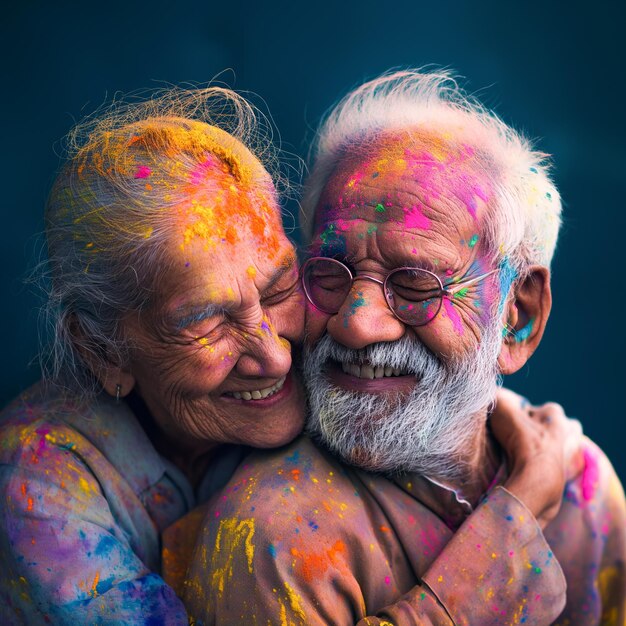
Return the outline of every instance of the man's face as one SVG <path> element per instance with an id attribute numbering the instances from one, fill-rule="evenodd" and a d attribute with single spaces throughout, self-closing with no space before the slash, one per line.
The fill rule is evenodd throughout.
<path id="1" fill-rule="evenodd" d="M 188 197 L 175 209 L 179 218 L 168 241 L 166 261 L 161 273 L 153 308 L 139 319 L 126 319 L 126 332 L 135 346 L 131 356 L 131 370 L 136 379 L 138 390 L 162 430 L 172 441 L 189 446 L 219 443 L 241 443 L 261 447 L 274 447 L 288 442 L 301 431 L 304 420 L 304 399 L 297 380 L 292 375 L 292 349 L 301 342 L 303 327 L 303 298 L 300 290 L 295 250 L 285 235 L 280 222 L 280 212 L 271 194 L 242 190 L 234 184 L 229 174 L 217 171 L 213 165 L 209 174 L 203 174 L 202 189 L 190 189 Z"/>
<path id="2" fill-rule="evenodd" d="M 390 423 L 386 418 L 405 407 L 412 398 L 421 397 L 425 403 L 414 408 L 423 414 L 411 428 L 419 430 L 420 419 L 434 421 L 422 435 L 428 439 L 445 430 L 449 420 L 441 403 L 435 406 L 433 396 L 442 393 L 444 404 L 452 401 L 448 394 L 470 394 L 464 409 L 461 402 L 455 412 L 484 410 L 495 390 L 497 354 L 501 334 L 495 321 L 501 297 L 500 279 L 497 272 L 459 291 L 455 297 L 444 297 L 440 313 L 425 326 L 410 327 L 395 317 L 386 302 L 381 285 L 371 280 L 357 280 L 337 314 L 329 315 L 307 303 L 307 377 L 314 407 L 313 432 L 330 430 L 329 440 L 345 429 L 337 423 L 356 411 L 370 413 L 370 417 L 355 416 L 349 429 L 362 431 L 363 439 L 347 444 L 360 449 L 340 452 L 354 462 L 379 470 L 386 464 L 372 451 L 364 451 L 365 441 Z M 345 263 L 355 275 L 366 275 L 382 282 L 390 271 L 399 267 L 421 267 L 436 274 L 445 286 L 458 281 L 469 280 L 495 269 L 487 258 L 481 236 L 481 221 L 493 194 L 491 181 L 477 167 L 471 150 L 463 146 L 452 147 L 432 137 L 419 142 L 391 136 L 376 145 L 365 157 L 346 156 L 338 165 L 319 201 L 310 256 L 332 257 Z M 457 390 L 458 376 L 467 376 L 467 367 L 486 370 L 476 376 L 476 394 L 470 389 Z M 339 398 L 345 398 L 345 412 L 341 407 Z M 309 383 L 315 378 L 323 387 Z M 326 357 L 322 362 L 317 358 L 321 352 Z"/>

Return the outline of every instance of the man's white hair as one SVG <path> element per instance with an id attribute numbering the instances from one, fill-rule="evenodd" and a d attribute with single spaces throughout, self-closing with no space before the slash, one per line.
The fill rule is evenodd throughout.
<path id="1" fill-rule="evenodd" d="M 525 276 L 530 265 L 537 264 L 549 267 L 555 248 L 560 224 L 561 204 L 559 195 L 548 174 L 548 155 L 533 149 L 530 141 L 511 128 L 461 89 L 449 71 L 428 72 L 410 70 L 385 74 L 353 90 L 332 109 L 320 127 L 312 149 L 313 167 L 305 187 L 303 207 L 307 223 L 306 232 L 310 238 L 320 197 L 336 166 L 343 156 L 365 145 L 372 145 L 382 133 L 405 130 L 419 140 L 420 130 L 429 135 L 440 134 L 450 143 L 469 145 L 474 149 L 479 167 L 492 177 L 495 198 L 484 221 L 482 236 L 496 263 L 505 262 L 518 277 Z"/>

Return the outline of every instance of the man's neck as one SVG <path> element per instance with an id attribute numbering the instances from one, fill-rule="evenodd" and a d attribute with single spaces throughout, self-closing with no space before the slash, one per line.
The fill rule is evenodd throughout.
<path id="1" fill-rule="evenodd" d="M 500 446 L 491 434 L 485 419 L 485 426 L 480 429 L 472 447 L 463 458 L 459 460 L 463 468 L 462 478 L 453 479 L 434 476 L 430 477 L 436 482 L 455 491 L 457 495 L 467 501 L 474 507 L 478 504 L 481 498 L 491 486 L 496 475 L 502 463 L 502 452 Z"/>

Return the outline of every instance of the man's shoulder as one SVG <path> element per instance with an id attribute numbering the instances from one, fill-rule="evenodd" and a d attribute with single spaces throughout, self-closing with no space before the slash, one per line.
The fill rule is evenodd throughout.
<path id="1" fill-rule="evenodd" d="M 214 497 L 208 508 L 206 522 L 213 532 L 218 533 L 233 524 L 239 527 L 245 523 L 256 531 L 255 541 L 269 546 L 281 543 L 295 548 L 302 539 L 322 545 L 335 543 L 339 537 L 351 537 L 357 527 L 366 535 L 367 527 L 371 526 L 364 500 L 368 497 L 356 472 L 313 443 L 309 438 L 302 436 L 287 446 L 276 450 L 255 452 L 245 459 L 221 493 Z"/>
<path id="2" fill-rule="evenodd" d="M 347 491 L 354 492 L 353 475 L 339 460 L 317 445 L 308 436 L 300 436 L 288 445 L 277 449 L 267 450 L 256 450 L 244 460 L 222 491 L 218 501 L 232 508 L 250 507 L 252 512 L 258 514 L 261 510 L 270 508 L 278 503 L 291 503 L 302 508 L 309 503 L 319 503 L 321 498 L 336 496 Z"/>
<path id="3" fill-rule="evenodd" d="M 584 437 L 582 453 L 583 457 L 582 471 L 566 485 L 565 500 L 573 504 L 581 510 L 593 510 L 597 512 L 603 509 L 612 503 L 624 504 L 624 494 L 622 485 L 610 461 L 601 448 L 588 437 Z"/>

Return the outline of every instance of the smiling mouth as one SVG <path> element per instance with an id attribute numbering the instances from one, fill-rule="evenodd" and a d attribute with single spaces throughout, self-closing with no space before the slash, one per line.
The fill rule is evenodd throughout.
<path id="1" fill-rule="evenodd" d="M 271 386 L 263 389 L 244 391 L 233 391 L 224 393 L 225 396 L 232 397 L 238 400 L 244 400 L 248 401 L 253 400 L 261 400 L 269 397 L 280 391 L 282 389 L 287 376 L 283 376 L 275 383 Z"/>
<path id="2" fill-rule="evenodd" d="M 341 367 L 343 372 L 350 375 L 358 378 L 371 380 L 392 377 L 405 376 L 410 375 L 408 371 L 398 368 L 394 368 L 390 366 L 374 366 L 367 364 L 360 364 L 349 362 L 341 362 L 336 364 Z"/>

